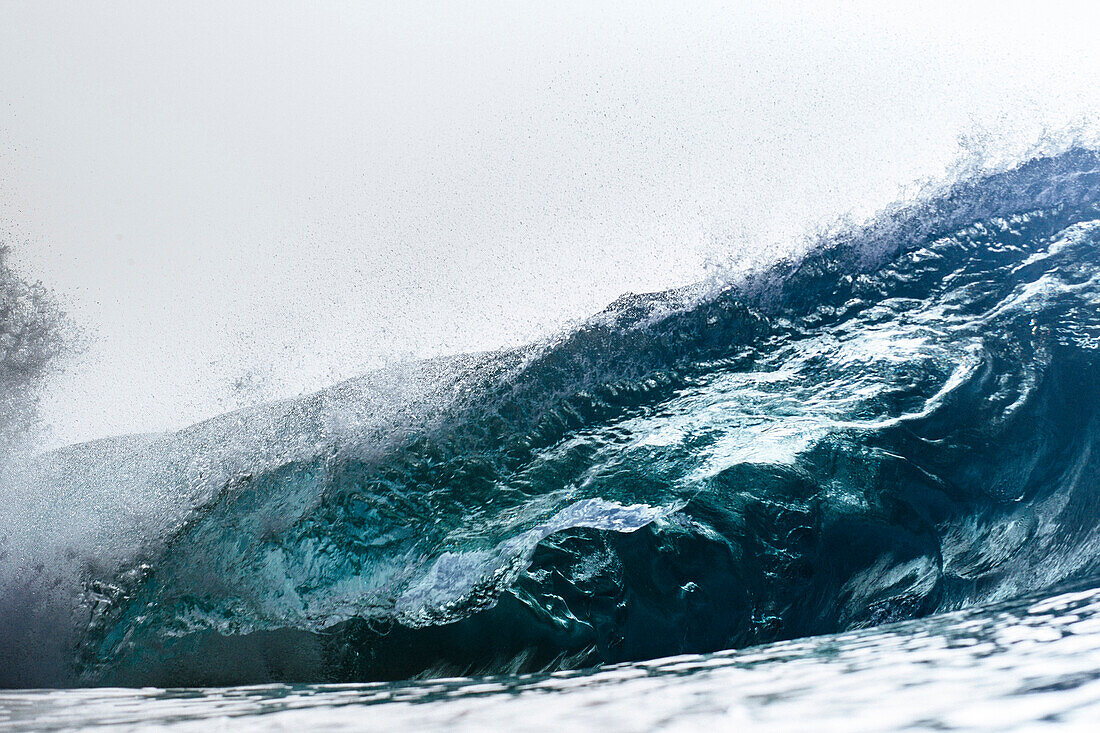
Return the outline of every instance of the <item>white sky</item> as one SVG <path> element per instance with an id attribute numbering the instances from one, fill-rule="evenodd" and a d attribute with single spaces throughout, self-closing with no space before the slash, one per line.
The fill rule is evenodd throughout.
<path id="1" fill-rule="evenodd" d="M 63 3 L 0 2 L 0 233 L 17 246 L 16 263 L 57 292 L 87 335 L 87 348 L 52 385 L 43 409 L 59 443 L 124 432 L 179 427 L 238 404 L 315 389 L 390 359 L 482 348 L 529 340 L 599 309 L 622 292 L 659 289 L 704 277 L 708 265 L 746 251 L 778 251 L 812 225 L 845 213 L 864 215 L 898 196 L 904 184 L 940 173 L 960 155 L 959 138 L 992 132 L 991 149 L 1003 152 L 1035 143 L 1043 130 L 1100 119 L 1100 14 L 1088 3 L 743 3 L 351 3 L 199 2 Z"/>

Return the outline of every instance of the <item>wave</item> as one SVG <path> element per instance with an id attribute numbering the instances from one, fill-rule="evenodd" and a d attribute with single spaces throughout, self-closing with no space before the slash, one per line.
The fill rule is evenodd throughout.
<path id="1" fill-rule="evenodd" d="M 547 345 L 394 367 L 307 398 L 225 416 L 175 434 L 103 442 L 46 455 L 21 480 L 51 487 L 50 497 L 25 510 L 27 527 L 64 528 L 62 541 L 29 532 L 26 547 L 51 546 L 55 561 L 24 564 L 20 582 L 45 584 L 64 565 L 68 636 L 44 676 L 53 684 L 196 684 L 393 679 L 425 675 L 514 672 L 584 666 L 722 649 L 864 627 L 1031 594 L 1100 573 L 1100 500 L 1097 494 L 1100 388 L 1100 155 L 1080 148 L 948 188 L 942 194 L 826 240 L 800 257 L 756 272 L 734 285 L 625 296 L 576 330 Z M 16 670 L 0 682 L 26 685 Z"/>

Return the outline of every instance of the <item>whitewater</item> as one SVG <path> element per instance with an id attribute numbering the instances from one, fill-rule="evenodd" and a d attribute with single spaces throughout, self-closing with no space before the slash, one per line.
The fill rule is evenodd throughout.
<path id="1" fill-rule="evenodd" d="M 798 729 L 809 717 L 840 729 L 1001 729 L 1055 723 L 1084 725 L 1100 706 L 1100 498 L 1100 154 L 1079 147 L 946 186 L 936 195 L 889 210 L 865 225 L 832 232 L 802 254 L 725 281 L 621 298 L 570 332 L 527 347 L 395 365 L 305 397 L 233 412 L 177 432 L 110 438 L 6 462 L 0 550 L 0 686 L 0 727 L 42 730 L 112 724 L 206 729 L 213 720 L 260 727 L 411 726 L 440 729 L 582 725 L 637 730 L 719 724 Z"/>

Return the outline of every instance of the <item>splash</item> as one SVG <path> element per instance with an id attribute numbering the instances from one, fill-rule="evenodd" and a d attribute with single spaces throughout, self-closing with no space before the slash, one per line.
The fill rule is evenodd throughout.
<path id="1" fill-rule="evenodd" d="M 33 450 L 41 427 L 36 419 L 39 391 L 54 368 L 70 336 L 65 319 L 51 295 L 41 284 L 29 282 L 10 266 L 10 248 L 0 244 L 0 512 L 5 518 L 0 528 L 0 618 L 4 619 L 5 631 L 0 633 L 0 667 L 34 669 L 34 639 L 42 627 L 44 605 L 39 589 L 25 584 L 23 571 L 32 555 L 23 543 L 25 484 L 20 477 L 28 452 Z"/>
<path id="2" fill-rule="evenodd" d="M 40 283 L 30 283 L 13 270 L 10 264 L 10 248 L 0 244 L 0 451 L 8 451 L 26 436 L 32 424 L 37 405 L 38 390 L 63 348 L 63 317 L 47 290 Z"/>

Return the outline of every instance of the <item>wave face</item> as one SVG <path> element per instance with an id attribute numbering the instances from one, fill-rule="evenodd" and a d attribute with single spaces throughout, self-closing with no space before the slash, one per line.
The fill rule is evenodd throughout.
<path id="1" fill-rule="evenodd" d="M 44 458 L 33 480 L 55 482 L 72 501 L 105 484 L 121 494 L 112 506 L 129 518 L 80 536 L 100 553 L 78 564 L 74 632 L 66 668 L 70 684 L 228 684 L 279 680 L 335 681 L 575 667 L 729 648 L 863 627 L 1022 596 L 1100 573 L 1100 155 L 1078 149 L 952 188 L 929 202 L 899 211 L 726 289 L 692 289 L 621 299 L 577 330 L 550 345 L 401 367 L 295 402 L 221 418 L 174 435 L 76 449 Z"/>

